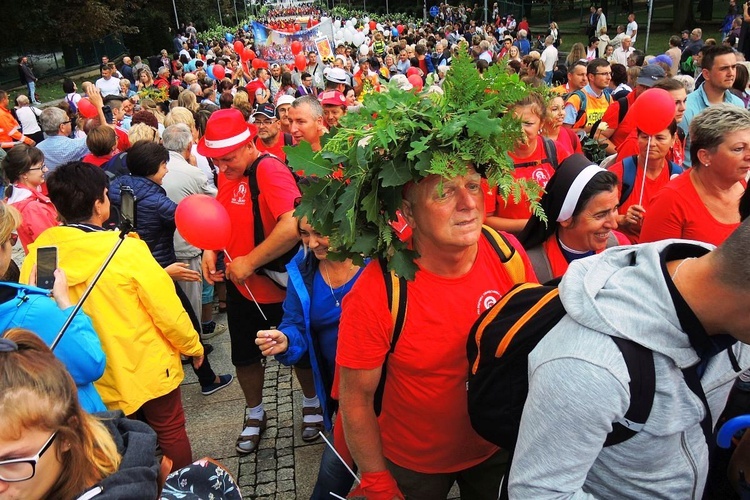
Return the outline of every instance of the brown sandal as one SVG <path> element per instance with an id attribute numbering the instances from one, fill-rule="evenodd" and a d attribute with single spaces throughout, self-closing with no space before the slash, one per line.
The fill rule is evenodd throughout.
<path id="1" fill-rule="evenodd" d="M 310 442 L 317 440 L 321 434 L 325 429 L 323 421 L 317 422 L 304 422 L 304 416 L 318 415 L 323 416 L 322 406 L 318 406 L 316 407 L 303 407 L 303 420 L 301 425 L 302 437 L 303 441 Z"/>
<path id="2" fill-rule="evenodd" d="M 236 450 L 243 455 L 251 453 L 257 450 L 261 435 L 266 430 L 267 422 L 267 414 L 264 412 L 262 420 L 254 419 L 246 419 L 244 423 L 244 427 L 257 427 L 260 429 L 259 434 L 248 436 L 241 435 L 237 438 L 236 445 Z"/>

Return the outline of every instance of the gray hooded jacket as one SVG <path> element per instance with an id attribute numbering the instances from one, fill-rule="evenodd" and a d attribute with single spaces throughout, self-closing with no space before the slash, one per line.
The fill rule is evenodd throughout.
<path id="1" fill-rule="evenodd" d="M 509 482 L 510 499 L 630 498 L 701 499 L 708 468 L 708 449 L 700 423 L 706 413 L 702 401 L 686 385 L 681 370 L 701 362 L 679 321 L 692 314 L 683 302 L 680 318 L 662 269 L 665 253 L 670 260 L 704 254 L 710 246 L 688 245 L 665 241 L 652 244 L 612 248 L 602 254 L 573 262 L 560 284 L 560 296 L 568 314 L 550 331 L 529 356 L 529 391 L 523 414 Z M 612 335 L 629 339 L 654 351 L 656 390 L 651 413 L 643 429 L 625 443 L 605 448 L 601 446 L 614 423 L 622 418 L 630 404 L 629 375 L 620 351 L 611 339 Z M 701 379 L 715 426 L 736 375 L 725 349 L 710 358 Z M 742 370 L 750 366 L 750 352 L 745 344 L 737 342 L 731 347 Z M 693 315 L 690 330 L 705 333 Z"/>

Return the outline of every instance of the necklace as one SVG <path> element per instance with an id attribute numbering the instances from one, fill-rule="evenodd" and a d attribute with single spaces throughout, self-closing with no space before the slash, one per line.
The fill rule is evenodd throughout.
<path id="1" fill-rule="evenodd" d="M 683 264 L 690 260 L 692 260 L 696 258 L 694 257 L 690 257 L 685 259 L 681 262 L 677 266 L 674 272 L 671 277 L 672 281 L 675 282 L 677 276 L 679 271 Z"/>
<path id="2" fill-rule="evenodd" d="M 333 289 L 332 283 L 329 272 L 327 261 L 324 267 L 328 284 L 332 298 L 334 299 L 336 307 L 340 307 L 340 302 L 338 298 L 337 298 Z M 354 264 L 352 263 L 345 277 L 345 280 L 342 285 L 347 283 L 349 280 L 349 274 L 354 267 Z"/>

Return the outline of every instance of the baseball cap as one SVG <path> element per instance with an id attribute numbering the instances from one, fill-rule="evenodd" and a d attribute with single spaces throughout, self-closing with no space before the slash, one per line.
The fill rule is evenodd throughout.
<path id="1" fill-rule="evenodd" d="M 246 122 L 241 112 L 236 109 L 224 109 L 213 112 L 206 125 L 206 131 L 203 137 L 199 140 L 197 148 L 198 153 L 205 157 L 214 158 L 221 157 L 249 143 L 257 134 L 257 128 L 253 125 Z"/>
<path id="2" fill-rule="evenodd" d="M 269 119 L 273 119 L 276 118 L 275 107 L 272 103 L 264 103 L 259 105 L 257 109 L 253 112 L 252 116 L 254 117 L 257 115 L 262 115 Z"/>
<path id="3" fill-rule="evenodd" d="M 358 63 L 361 65 L 367 63 L 369 64 L 369 59 L 366 57 L 361 57 L 360 59 L 359 57 Z"/>
<path id="4" fill-rule="evenodd" d="M 295 98 L 296 97 L 286 94 L 285 95 L 281 95 L 277 100 L 276 105 L 277 108 L 282 105 L 288 104 L 292 104 L 294 102 Z"/>
<path id="5" fill-rule="evenodd" d="M 330 90 L 322 93 L 319 98 L 321 105 L 335 105 L 346 106 L 346 100 L 344 96 L 341 92 L 334 90 Z"/>
<path id="6" fill-rule="evenodd" d="M 643 85 L 648 87 L 652 87 L 658 80 L 665 77 L 665 73 L 663 69 L 659 66 L 654 64 L 650 64 L 641 68 L 639 76 L 635 82 L 639 85 Z"/>
<path id="7" fill-rule="evenodd" d="M 333 68 L 329 68 L 325 74 L 325 79 L 333 83 L 342 84 L 348 84 L 348 79 L 346 73 L 343 69 L 334 67 Z"/>
<path id="8" fill-rule="evenodd" d="M 279 69 L 280 67 L 281 66 L 277 63 L 273 63 L 268 67 L 271 69 Z"/>

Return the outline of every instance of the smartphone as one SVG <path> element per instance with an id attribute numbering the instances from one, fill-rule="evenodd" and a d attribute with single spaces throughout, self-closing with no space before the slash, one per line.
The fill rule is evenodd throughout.
<path id="1" fill-rule="evenodd" d="M 135 203 L 136 199 L 133 190 L 128 186 L 121 186 L 121 199 L 120 222 L 120 229 L 128 231 L 133 230 L 137 224 Z"/>
<path id="2" fill-rule="evenodd" d="M 41 247 L 37 249 L 37 285 L 38 287 L 50 290 L 53 288 L 55 279 L 54 276 L 54 272 L 57 268 L 57 247 L 53 246 Z"/>
<path id="3" fill-rule="evenodd" d="M 102 105 L 102 110 L 105 117 L 106 122 L 109 124 L 113 124 L 114 123 L 114 119 L 112 110 L 110 106 L 108 105 L 104 105 L 103 107 Z"/>

